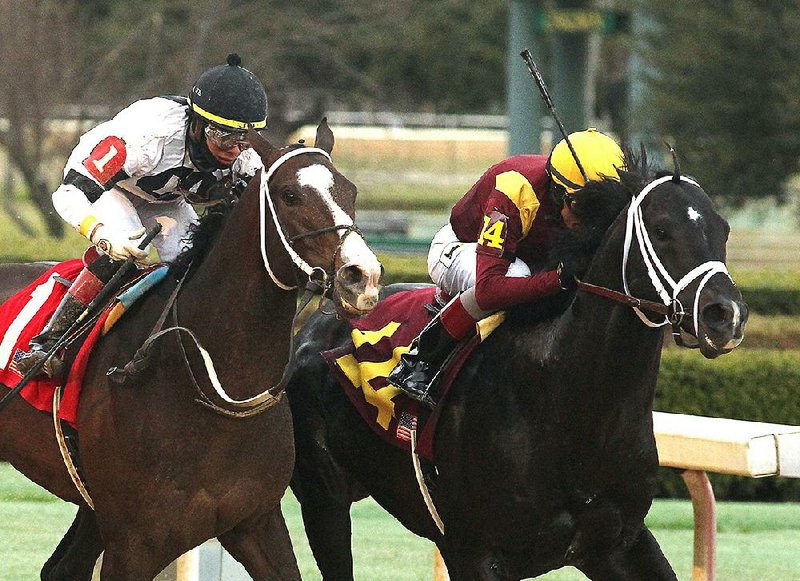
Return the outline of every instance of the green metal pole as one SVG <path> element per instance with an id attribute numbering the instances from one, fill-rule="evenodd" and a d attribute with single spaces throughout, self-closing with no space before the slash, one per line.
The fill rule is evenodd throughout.
<path id="1" fill-rule="evenodd" d="M 531 0 L 509 0 L 509 36 L 507 56 L 508 154 L 515 155 L 525 153 L 538 153 L 540 148 L 541 120 L 546 113 L 536 89 L 527 71 L 526 65 L 520 57 L 520 52 L 527 47 L 536 58 L 539 52 L 539 43 L 534 30 L 534 10 L 538 3 Z"/>
<path id="2" fill-rule="evenodd" d="M 588 72 L 588 32 L 558 32 L 553 33 L 553 65 L 552 69 L 554 77 L 552 96 L 557 109 L 565 128 L 569 133 L 586 129 L 588 116 L 586 87 Z M 587 8 L 587 2 L 578 0 L 563 0 L 557 4 L 559 8 Z"/>
<path id="3" fill-rule="evenodd" d="M 653 74 L 639 52 L 644 48 L 640 40 L 632 53 L 629 65 L 630 75 L 630 86 L 628 116 L 630 143 L 636 149 L 643 143 L 654 160 L 657 152 L 664 151 L 663 145 L 657 138 L 657 131 L 653 125 L 652 118 L 647 109 L 647 88 L 645 77 Z M 636 9 L 631 12 L 633 38 L 641 38 L 644 34 L 652 32 L 655 25 L 641 9 Z"/>

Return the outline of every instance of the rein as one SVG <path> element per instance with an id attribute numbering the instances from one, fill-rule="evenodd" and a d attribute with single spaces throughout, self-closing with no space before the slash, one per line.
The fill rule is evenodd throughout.
<path id="1" fill-rule="evenodd" d="M 624 293 L 578 280 L 577 285 L 579 289 L 632 307 L 641 321 L 650 327 L 655 328 L 670 324 L 672 328 L 672 335 L 677 345 L 687 347 L 698 347 L 686 344 L 681 333 L 680 325 L 687 313 L 677 295 L 696 279 L 701 278 L 695 296 L 692 313 L 695 335 L 699 332 L 698 321 L 699 297 L 705 285 L 712 276 L 721 273 L 731 278 L 724 263 L 720 261 L 708 261 L 695 267 L 677 281 L 672 278 L 657 255 L 651 241 L 643 220 L 641 205 L 644 198 L 658 186 L 675 178 L 667 175 L 650 182 L 630 203 L 627 213 L 622 273 Z M 627 277 L 627 267 L 634 236 L 637 243 L 651 283 L 661 298 L 661 303 L 638 298 L 631 295 Z M 664 317 L 664 321 L 658 322 L 651 321 L 643 311 L 647 311 Z M 680 175 L 680 180 L 695 186 L 701 187 L 693 180 Z"/>
<path id="2" fill-rule="evenodd" d="M 635 297 L 615 290 L 585 282 L 576 279 L 577 288 L 586 292 L 612 300 L 626 305 L 635 308 L 643 309 L 658 314 L 666 316 L 669 312 L 669 308 L 661 303 Z"/>
<path id="3" fill-rule="evenodd" d="M 221 399 L 233 407 L 242 409 L 230 410 L 216 404 L 203 392 L 191 368 L 182 339 L 178 336 L 178 341 L 186 368 L 199 397 L 196 402 L 224 416 L 242 418 L 260 414 L 280 401 L 295 361 L 294 334 L 290 335 L 288 360 L 284 367 L 279 383 L 266 389 L 254 396 L 240 400 L 231 398 L 222 386 L 210 355 L 190 328 L 179 326 L 177 312 L 177 297 L 190 269 L 190 265 L 171 294 L 161 315 L 151 333 L 129 362 L 123 368 L 111 367 L 106 374 L 115 382 L 122 383 L 130 376 L 140 373 L 148 364 L 150 349 L 155 340 L 168 333 L 176 331 L 188 334 L 195 344 L 203 360 L 206 372 L 215 391 Z M 284 290 L 294 290 L 298 287 L 285 285 L 275 276 L 268 261 L 266 249 L 266 223 L 264 207 L 266 199 L 268 203 L 272 220 L 284 248 L 296 267 L 308 275 L 308 279 L 303 296 L 299 302 L 292 320 L 292 329 L 314 295 L 324 296 L 331 286 L 327 272 L 319 267 L 311 267 L 290 245 L 296 240 L 332 231 L 347 230 L 334 253 L 333 261 L 348 234 L 359 231 L 354 225 L 335 225 L 300 234 L 287 239 L 269 195 L 268 181 L 278 167 L 291 158 L 304 153 L 319 153 L 330 159 L 326 151 L 316 148 L 303 148 L 290 151 L 277 159 L 265 173 L 262 169 L 260 188 L 260 214 L 261 252 L 266 269 L 275 285 Z M 170 310 L 173 316 L 174 326 L 162 329 Z"/>

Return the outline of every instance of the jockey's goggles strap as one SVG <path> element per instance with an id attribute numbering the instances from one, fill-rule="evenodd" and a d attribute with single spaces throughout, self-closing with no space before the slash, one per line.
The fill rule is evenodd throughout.
<path id="1" fill-rule="evenodd" d="M 695 332 L 698 333 L 698 312 L 700 295 L 705 285 L 713 275 L 720 273 L 730 276 L 724 263 L 717 261 L 708 261 L 694 268 L 676 282 L 668 272 L 656 253 L 644 223 L 641 207 L 641 203 L 648 194 L 658 186 L 674 178 L 670 174 L 652 181 L 632 200 L 628 208 L 623 256 L 622 275 L 625 293 L 630 294 L 627 277 L 627 266 L 630 255 L 630 250 L 635 236 L 649 279 L 665 306 L 669 307 L 678 301 L 678 294 L 695 280 L 702 277 L 696 291 L 693 309 L 693 321 Z M 658 327 L 671 323 L 667 317 L 661 322 L 652 322 L 640 309 L 633 307 L 637 315 L 649 327 Z M 680 175 L 681 181 L 700 187 L 695 181 Z"/>

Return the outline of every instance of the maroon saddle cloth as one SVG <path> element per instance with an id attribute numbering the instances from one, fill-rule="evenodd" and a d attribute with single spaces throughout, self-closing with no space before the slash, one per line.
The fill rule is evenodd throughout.
<path id="1" fill-rule="evenodd" d="M 433 436 L 440 411 L 446 403 L 446 396 L 454 378 L 470 354 L 481 341 L 481 334 L 475 335 L 450 360 L 442 374 L 439 403 L 432 412 L 387 382 L 386 377 L 398 362 L 402 354 L 408 351 L 410 344 L 435 314 L 426 306 L 435 302 L 435 286 L 396 293 L 381 301 L 374 311 L 362 319 L 351 321 L 351 342 L 343 346 L 323 352 L 323 356 L 337 378 L 342 389 L 371 429 L 386 441 L 402 449 L 410 451 L 411 430 L 418 429 L 417 451 L 424 459 L 433 460 Z"/>

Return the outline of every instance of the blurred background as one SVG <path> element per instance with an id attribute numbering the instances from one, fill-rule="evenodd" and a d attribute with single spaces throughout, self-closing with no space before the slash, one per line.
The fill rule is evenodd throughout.
<path id="1" fill-rule="evenodd" d="M 327 114 L 338 136 L 337 160 L 361 188 L 363 210 L 418 209 L 446 211 L 488 165 L 510 153 L 545 152 L 559 138 L 518 52 L 529 47 L 540 67 L 568 132 L 594 126 L 635 147 L 644 142 L 654 157 L 665 153 L 665 140 L 676 145 L 686 172 L 696 176 L 739 227 L 796 232 L 800 219 L 796 180 L 800 155 L 800 68 L 800 2 L 767 3 L 729 0 L 698 2 L 581 1 L 485 0 L 480 2 L 404 0 L 145 0 L 134 3 L 117 0 L 34 0 L 23 3 L 0 0 L 0 149 L 0 200 L 4 217 L 25 235 L 40 235 L 39 220 L 48 236 L 61 237 L 65 228 L 50 206 L 50 194 L 59 183 L 65 159 L 81 133 L 141 97 L 186 93 L 201 72 L 236 51 L 265 84 L 269 97 L 269 138 L 278 144 L 297 137 L 298 130 Z"/>
<path id="2" fill-rule="evenodd" d="M 518 53 L 528 47 L 541 70 L 568 132 L 595 126 L 637 149 L 641 142 L 663 167 L 671 168 L 665 141 L 677 148 L 684 173 L 696 177 L 732 224 L 727 263 L 752 312 L 743 348 L 712 364 L 693 353 L 666 346 L 655 408 L 660 410 L 800 425 L 800 113 L 800 0 L 773 2 L 746 0 L 671 1 L 397 0 L 0 0 L 0 262 L 78 257 L 88 242 L 67 228 L 53 210 L 49 195 L 59 185 L 65 160 L 81 134 L 140 97 L 187 94 L 198 75 L 234 51 L 263 82 L 270 98 L 267 136 L 274 144 L 312 138 L 318 121 L 327 115 L 336 136 L 335 163 L 359 188 L 357 220 L 386 267 L 388 281 L 428 281 L 423 258 L 432 235 L 446 220 L 451 206 L 490 165 L 513 153 L 546 153 L 560 138 Z M 782 563 L 780 554 L 796 553 L 800 524 L 760 508 L 748 512 L 730 531 L 753 534 L 728 548 L 730 578 L 748 578 L 738 560 L 744 546 L 763 547 L 752 578 L 797 579 L 797 563 Z M 800 500 L 798 483 L 770 478 L 757 480 L 715 475 L 711 477 L 719 500 L 772 502 Z M 664 469 L 660 496 L 678 498 L 687 495 L 679 478 Z M 674 527 L 691 536 L 691 518 L 672 518 L 668 512 L 659 539 Z M 0 501 L 26 493 L 14 486 L 0 494 Z M 756 537 L 755 513 L 761 515 L 766 536 Z"/>

